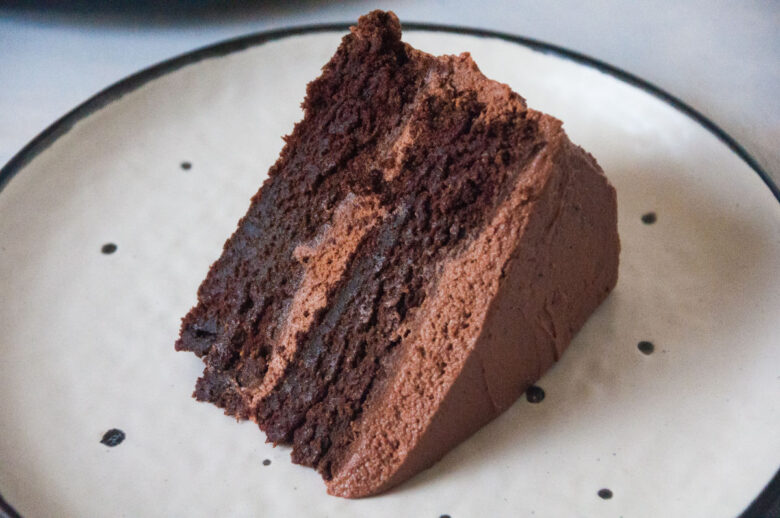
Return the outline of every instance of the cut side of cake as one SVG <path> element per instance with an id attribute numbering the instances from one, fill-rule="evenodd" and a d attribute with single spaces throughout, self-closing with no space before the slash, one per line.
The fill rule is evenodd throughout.
<path id="1" fill-rule="evenodd" d="M 508 86 L 485 78 L 468 54 L 434 57 L 402 43 L 400 25 L 394 14 L 375 11 L 358 20 L 318 79 L 308 85 L 303 120 L 296 125 L 274 167 L 198 290 L 198 303 L 184 319 L 176 349 L 191 351 L 203 359 L 206 369 L 196 385 L 195 398 L 217 404 L 229 415 L 255 421 L 273 444 L 291 444 L 293 461 L 319 470 L 331 495 L 361 497 L 383 492 L 428 467 L 509 406 L 562 355 L 575 333 L 616 284 L 619 251 L 615 192 L 592 156 L 569 141 L 559 120 L 531 109 Z"/>

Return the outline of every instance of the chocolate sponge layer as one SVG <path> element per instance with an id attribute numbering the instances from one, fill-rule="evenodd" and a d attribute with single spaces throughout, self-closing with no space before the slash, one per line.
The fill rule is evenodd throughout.
<path id="1" fill-rule="evenodd" d="M 220 405 L 228 415 L 254 420 L 272 442 L 293 444 L 292 460 L 318 469 L 332 494 L 350 497 L 370 495 L 393 486 L 434 462 L 463 439 L 506 408 L 560 356 L 575 332 L 616 283 L 618 247 L 614 191 L 591 156 L 569 142 L 558 120 L 527 108 L 523 99 L 504 85 L 485 78 L 468 55 L 433 57 L 402 43 L 400 26 L 394 14 L 375 11 L 361 18 L 316 80 L 307 87 L 303 120 L 296 125 L 275 165 L 198 291 L 198 303 L 184 319 L 176 350 L 190 350 L 204 359 L 205 372 L 196 385 L 195 398 Z"/>

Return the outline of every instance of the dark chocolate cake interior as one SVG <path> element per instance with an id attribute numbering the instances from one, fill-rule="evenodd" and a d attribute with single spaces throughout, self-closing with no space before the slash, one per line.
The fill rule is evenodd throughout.
<path id="1" fill-rule="evenodd" d="M 196 387 L 195 396 L 224 408 L 227 414 L 256 421 L 273 443 L 292 443 L 294 462 L 316 467 L 327 480 L 353 437 L 353 423 L 382 389 L 382 381 L 393 368 L 404 323 L 435 287 L 437 264 L 458 254 L 489 219 L 515 180 L 507 176 L 519 174 L 545 145 L 533 118 L 528 118 L 523 99 L 505 89 L 482 89 L 451 79 L 460 60 L 436 60 L 401 43 L 398 21 L 384 13 L 371 13 L 344 40 L 320 78 L 308 85 L 303 120 L 295 126 L 278 161 L 198 291 L 198 304 L 185 319 L 177 349 L 192 351 L 203 358 L 206 368 Z M 322 238 L 322 228 L 336 228 L 340 207 L 361 206 L 371 215 L 343 231 L 355 241 L 335 279 L 327 284 L 324 304 L 302 317 L 308 324 L 293 335 L 295 347 L 280 379 L 267 393 L 257 396 L 275 355 L 281 355 L 280 338 L 306 273 L 308 259 L 300 247 Z M 505 110 L 489 113 L 489 102 L 498 95 Z"/>

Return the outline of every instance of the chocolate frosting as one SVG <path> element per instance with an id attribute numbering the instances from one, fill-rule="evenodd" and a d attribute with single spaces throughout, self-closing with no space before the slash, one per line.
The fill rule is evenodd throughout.
<path id="1" fill-rule="evenodd" d="M 569 141 L 558 120 L 533 111 L 548 144 L 536 160 L 527 167 L 509 199 L 474 244 L 462 256 L 447 266 L 433 302 L 421 325 L 427 332 L 411 336 L 390 392 L 365 413 L 359 438 L 350 449 L 348 460 L 327 486 L 330 493 L 344 497 L 361 497 L 385 491 L 433 464 L 458 444 L 506 409 L 558 359 L 591 312 L 604 300 L 617 281 L 619 246 L 616 223 L 616 195 L 592 156 Z M 424 356 L 413 352 L 421 346 L 426 352 Z M 464 330 L 457 334 L 448 331 L 454 327 Z M 443 371 L 440 356 L 447 356 Z"/>

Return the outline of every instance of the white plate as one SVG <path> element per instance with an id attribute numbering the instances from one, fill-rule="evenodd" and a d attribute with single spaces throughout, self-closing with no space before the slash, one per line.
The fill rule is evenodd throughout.
<path id="1" fill-rule="evenodd" d="M 195 301 L 196 289 L 282 147 L 282 138 L 298 119 L 305 86 L 334 52 L 343 31 L 292 31 L 262 35 L 191 54 L 137 75 L 96 97 L 48 130 L 5 167 L 0 178 L 9 180 L 0 196 L 0 492 L 23 516 L 442 516 L 732 517 L 744 511 L 772 478 L 780 461 L 780 275 L 780 203 L 731 142 L 659 96 L 558 52 L 539 52 L 515 40 L 419 28 L 405 32 L 406 41 L 433 54 L 470 51 L 486 75 L 506 82 L 528 99 L 529 105 L 560 117 L 572 139 L 594 153 L 618 190 L 622 250 L 619 285 L 576 338 L 567 354 L 539 383 L 548 396 L 539 405 L 522 400 L 427 471 L 386 495 L 357 501 L 328 497 L 316 472 L 291 464 L 287 447 L 272 448 L 253 423 L 238 423 L 189 397 L 203 364 L 193 355 L 173 352 L 180 319 Z M 127 439 L 111 449 L 99 440 L 112 427 L 124 430 Z M 636 346 L 642 339 L 655 343 L 655 353 L 644 356 Z M 640 216 L 653 210 L 658 222 L 645 225 Z M 100 253 L 106 242 L 119 246 L 114 254 Z M 611 500 L 596 495 L 604 487 L 613 491 Z"/>

